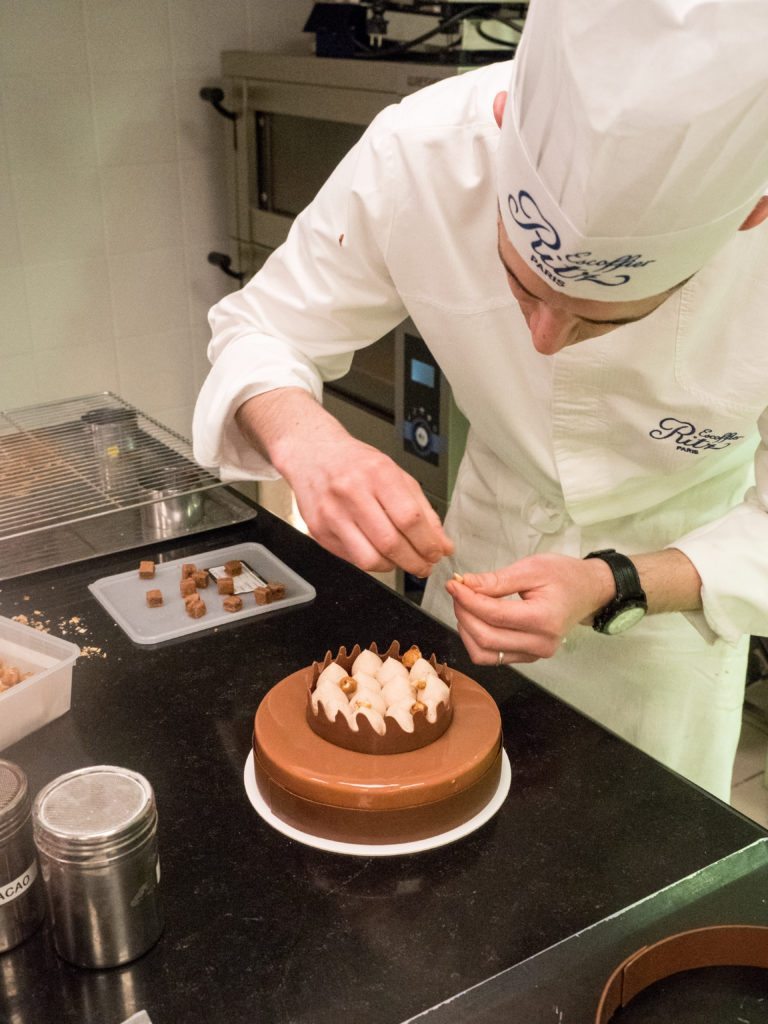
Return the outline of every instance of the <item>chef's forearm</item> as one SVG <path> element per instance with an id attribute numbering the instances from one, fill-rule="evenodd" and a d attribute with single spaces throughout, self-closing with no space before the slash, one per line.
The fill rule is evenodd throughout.
<path id="1" fill-rule="evenodd" d="M 642 586 L 647 598 L 649 613 L 687 612 L 701 609 L 701 580 L 698 572 L 689 558 L 677 549 L 670 548 L 658 552 L 628 555 L 638 571 Z M 593 617 L 616 597 L 616 586 L 611 568 L 603 559 L 594 558 L 581 560 L 578 577 L 568 584 L 569 590 L 576 601 L 589 608 L 589 614 L 579 621 L 590 625 Z"/>
<path id="2" fill-rule="evenodd" d="M 345 436 L 346 432 L 339 422 L 326 411 L 310 393 L 300 388 L 288 387 L 271 390 L 248 400 L 237 410 L 235 416 L 239 429 L 248 442 L 280 472 L 285 475 L 291 451 L 313 441 L 317 444 L 321 434 L 326 437 L 332 435 Z"/>
<path id="3" fill-rule="evenodd" d="M 679 550 L 671 548 L 656 552 L 629 556 L 637 569 L 641 583 L 647 597 L 649 613 L 694 611 L 701 608 L 701 579 L 691 560 Z M 602 559 L 585 559 L 583 563 L 583 572 L 588 574 L 588 583 L 593 614 L 610 602 L 616 595 L 615 583 L 609 566 Z"/>
<path id="4" fill-rule="evenodd" d="M 702 608 L 701 593 L 702 582 L 697 570 L 689 558 L 678 549 L 670 548 L 658 552 L 632 555 L 630 556 L 638 571 L 642 585 L 648 600 L 648 608 L 650 613 L 694 611 Z"/>

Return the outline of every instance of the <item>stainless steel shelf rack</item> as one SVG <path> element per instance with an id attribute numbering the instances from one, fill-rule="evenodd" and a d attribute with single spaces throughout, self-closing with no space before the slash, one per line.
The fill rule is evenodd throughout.
<path id="1" fill-rule="evenodd" d="M 0 580 L 37 570 L 249 518 L 255 514 L 254 509 L 194 462 L 189 441 L 110 392 L 0 412 Z M 158 517 L 146 513 L 183 495 L 196 496 L 187 506 L 196 512 L 158 530 Z"/>

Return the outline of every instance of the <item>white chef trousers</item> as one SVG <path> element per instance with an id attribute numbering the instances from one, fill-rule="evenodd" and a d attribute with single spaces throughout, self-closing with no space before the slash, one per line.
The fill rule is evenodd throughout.
<path id="1" fill-rule="evenodd" d="M 651 615 L 626 633 L 610 638 L 581 625 L 574 628 L 553 658 L 514 666 L 522 674 L 678 773 L 727 802 L 730 798 L 732 769 L 741 727 L 749 637 L 745 636 L 735 647 L 719 639 L 710 644 L 681 613 Z M 451 600 L 443 586 L 454 572 L 482 572 L 503 567 L 529 554 L 551 550 L 580 557 L 592 550 L 610 546 L 628 553 L 659 550 L 693 524 L 681 523 L 680 508 L 670 507 L 585 528 L 577 527 L 555 501 L 541 502 L 481 443 L 471 435 L 445 525 L 457 553 L 437 566 L 426 587 L 423 608 L 453 628 L 457 625 Z"/>

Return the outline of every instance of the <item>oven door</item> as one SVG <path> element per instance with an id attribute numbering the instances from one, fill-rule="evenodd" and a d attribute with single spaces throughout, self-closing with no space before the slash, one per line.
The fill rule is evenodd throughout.
<path id="1" fill-rule="evenodd" d="M 239 236 L 275 248 L 283 242 L 293 219 L 308 205 L 345 155 L 357 142 L 374 116 L 394 98 L 390 94 L 293 82 L 249 80 L 239 85 L 243 101 L 243 115 L 238 137 L 237 228 Z"/>

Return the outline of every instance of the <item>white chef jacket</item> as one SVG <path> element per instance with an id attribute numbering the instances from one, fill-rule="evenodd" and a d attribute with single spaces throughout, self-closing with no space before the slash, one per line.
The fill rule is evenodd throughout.
<path id="1" fill-rule="evenodd" d="M 354 351 L 374 341 L 409 315 L 436 358 L 472 428 L 446 526 L 457 550 L 433 575 L 426 597 L 429 608 L 449 623 L 456 623 L 442 584 L 451 572 L 495 569 L 535 551 L 552 550 L 578 556 L 607 545 L 630 554 L 674 545 L 691 559 L 702 577 L 703 613 L 654 615 L 621 637 L 604 637 L 578 626 L 556 657 L 521 670 L 672 767 L 726 798 L 740 723 L 747 635 L 768 633 L 768 456 L 761 438 L 768 425 L 768 228 L 741 232 L 684 287 L 647 318 L 548 357 L 536 352 L 496 252 L 495 152 L 499 133 L 492 114 L 493 96 L 508 85 L 511 67 L 505 61 L 438 83 L 383 111 L 292 227 L 287 241 L 241 291 L 228 296 L 211 309 L 210 373 L 199 395 L 193 426 L 195 457 L 227 479 L 275 478 L 277 472 L 242 439 L 233 412 L 248 398 L 278 387 L 299 386 L 322 399 L 322 383 L 345 375 Z"/>

